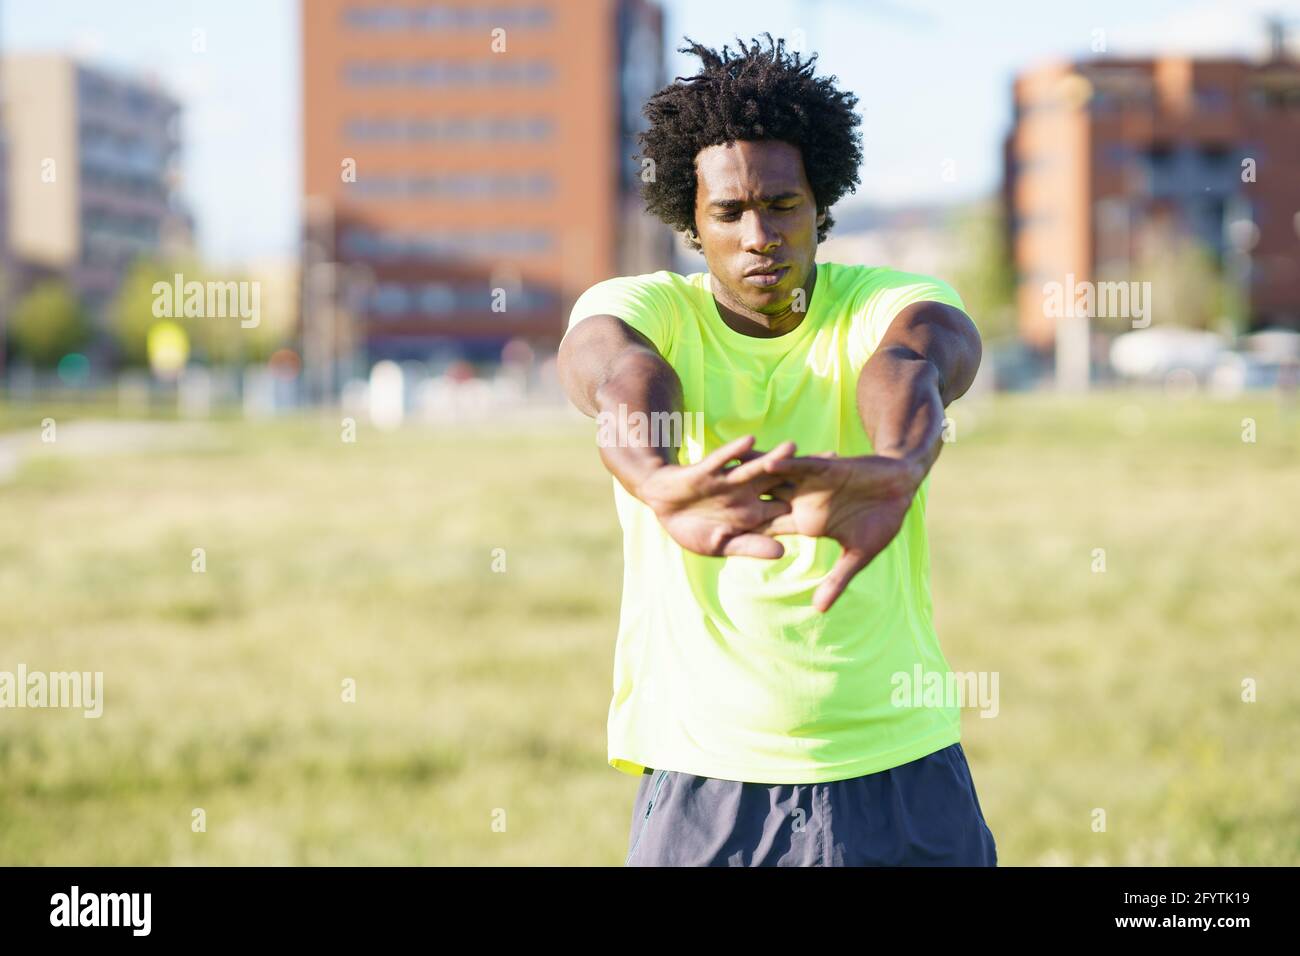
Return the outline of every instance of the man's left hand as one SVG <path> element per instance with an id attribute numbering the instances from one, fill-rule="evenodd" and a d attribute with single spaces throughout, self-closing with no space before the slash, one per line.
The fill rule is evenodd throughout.
<path id="1" fill-rule="evenodd" d="M 769 534 L 795 534 L 836 539 L 842 546 L 843 554 L 814 594 L 813 605 L 820 613 L 829 609 L 855 576 L 895 538 L 925 474 L 925 468 L 907 459 L 881 456 L 838 457 L 833 452 L 769 462 L 768 472 L 786 477 L 787 483 L 772 490 L 772 495 L 792 504 L 792 512 L 769 521 L 762 530 Z"/>

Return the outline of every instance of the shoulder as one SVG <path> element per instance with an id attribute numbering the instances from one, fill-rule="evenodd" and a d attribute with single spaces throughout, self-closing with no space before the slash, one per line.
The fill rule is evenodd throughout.
<path id="1" fill-rule="evenodd" d="M 956 290 L 941 278 L 926 274 L 900 270 L 885 266 L 848 266 L 844 280 L 845 298 L 850 302 L 848 343 L 855 367 L 860 367 L 875 349 L 896 316 L 911 304 L 930 301 L 943 303 L 965 311 L 965 306 Z"/>
<path id="2" fill-rule="evenodd" d="M 662 353 L 666 353 L 674 338 L 674 326 L 685 305 L 691 302 L 699 287 L 699 273 L 686 276 L 665 270 L 645 274 L 613 277 L 595 283 L 580 294 L 570 312 L 568 326 L 570 330 L 584 319 L 598 315 L 612 315 L 646 335 Z"/>
<path id="3" fill-rule="evenodd" d="M 928 297 L 960 306 L 960 296 L 951 285 L 940 277 L 922 273 L 904 271 L 887 266 L 853 265 L 826 263 L 834 287 L 857 298 L 859 304 L 865 305 L 873 301 L 889 300 L 902 296 L 911 301 L 921 301 Z"/>
<path id="4" fill-rule="evenodd" d="M 666 294 L 687 290 L 691 287 L 694 276 L 686 276 L 665 270 L 635 275 L 615 276 L 597 282 L 588 287 L 580 294 L 579 299 L 600 297 L 606 295 L 619 295 L 631 293 Z"/>

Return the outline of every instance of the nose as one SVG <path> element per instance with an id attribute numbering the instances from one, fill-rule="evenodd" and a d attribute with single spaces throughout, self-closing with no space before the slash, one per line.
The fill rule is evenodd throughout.
<path id="1" fill-rule="evenodd" d="M 781 243 L 780 236 L 765 211 L 757 209 L 745 210 L 742 216 L 742 238 L 746 252 L 766 254 Z"/>

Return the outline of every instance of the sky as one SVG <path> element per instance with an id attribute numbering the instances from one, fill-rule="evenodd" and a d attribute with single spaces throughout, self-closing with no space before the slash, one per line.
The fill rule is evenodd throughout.
<path id="1" fill-rule="evenodd" d="M 998 187 L 1001 143 L 1010 123 L 1010 85 L 1018 70 L 1052 59 L 1090 57 L 1094 42 L 1104 42 L 1106 54 L 1142 56 L 1152 52 L 1258 56 L 1267 48 L 1262 16 L 1278 11 L 1292 21 L 1293 49 L 1300 45 L 1300 0 L 1083 0 L 1072 2 L 1025 0 L 661 0 L 666 14 L 665 44 L 673 52 L 685 35 L 712 48 L 767 31 L 818 55 L 817 71 L 858 95 L 864 146 L 862 185 L 850 200 L 889 205 L 959 201 L 987 194 Z M 196 216 L 199 249 L 214 266 L 293 253 L 297 241 L 301 183 L 298 1 L 287 0 L 0 0 L 0 46 L 5 50 L 63 50 L 110 68 L 153 74 L 183 102 L 183 192 Z M 694 73 L 698 61 L 670 51 L 667 78 Z"/>

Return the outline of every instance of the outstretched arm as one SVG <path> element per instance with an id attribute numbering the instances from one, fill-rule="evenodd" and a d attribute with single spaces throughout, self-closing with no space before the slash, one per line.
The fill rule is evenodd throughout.
<path id="1" fill-rule="evenodd" d="M 682 391 L 678 375 L 646 336 L 614 316 L 600 315 L 584 319 L 563 337 L 557 358 L 559 378 L 568 398 L 585 415 L 595 418 L 603 411 L 616 415 L 620 404 L 626 405 L 627 412 L 681 412 Z M 649 445 L 630 446 L 622 443 L 611 447 L 601 447 L 600 454 L 605 465 L 627 490 L 635 496 L 642 480 L 660 465 L 677 463 L 677 447 L 673 445 Z"/>
<path id="2" fill-rule="evenodd" d="M 874 352 L 865 364 L 858 379 L 857 400 L 859 414 L 877 455 L 909 461 L 920 471 L 918 486 L 942 449 L 943 410 L 970 388 L 981 359 L 981 341 L 973 321 L 959 308 L 936 302 L 919 302 L 902 310 L 894 319 Z"/>
<path id="3" fill-rule="evenodd" d="M 770 463 L 767 470 L 793 480 L 798 487 L 786 497 L 792 504 L 792 515 L 775 519 L 766 530 L 768 534 L 793 533 L 831 537 L 840 543 L 844 552 L 813 597 L 818 611 L 827 611 L 855 576 L 896 537 L 914 496 L 942 448 L 943 409 L 970 388 L 981 357 L 981 343 L 973 321 L 959 309 L 936 302 L 920 302 L 906 308 L 897 315 L 860 374 L 857 386 L 858 411 L 876 454 L 857 457 L 813 456 Z"/>
<path id="4" fill-rule="evenodd" d="M 657 429 L 644 429 L 640 441 L 632 430 L 600 445 L 600 457 L 607 468 L 629 493 L 649 506 L 673 539 L 685 549 L 708 556 L 782 557 L 783 545 L 753 528 L 791 511 L 786 502 L 761 498 L 784 481 L 767 473 L 766 466 L 795 453 L 794 442 L 784 442 L 763 456 L 753 451 L 754 436 L 741 436 L 709 454 L 697 465 L 677 465 L 677 445 L 654 445 Z M 615 422 L 626 422 L 639 412 L 649 421 L 654 413 L 682 413 L 682 390 L 677 374 L 646 337 L 615 316 L 602 315 L 585 318 L 566 334 L 558 354 L 559 377 L 569 399 L 585 414 L 596 417 L 606 414 Z M 682 430 L 669 428 L 669 441 L 678 438 Z M 727 468 L 734 459 L 743 463 Z"/>

